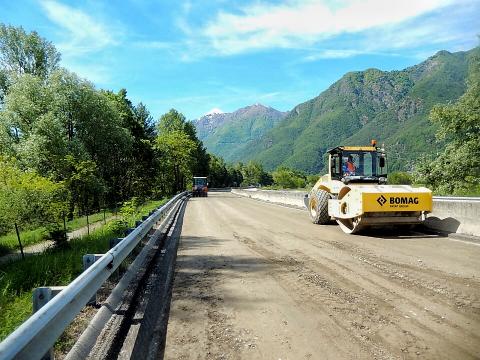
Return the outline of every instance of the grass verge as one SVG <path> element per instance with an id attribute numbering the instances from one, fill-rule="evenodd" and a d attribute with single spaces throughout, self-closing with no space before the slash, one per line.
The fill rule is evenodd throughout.
<path id="1" fill-rule="evenodd" d="M 82 272 L 82 256 L 87 253 L 103 253 L 108 250 L 109 239 L 116 236 L 117 234 L 99 229 L 90 236 L 72 240 L 63 249 L 50 249 L 39 255 L 26 257 L 25 260 L 13 262 L 0 266 L 0 339 L 3 339 L 31 315 L 32 308 L 32 290 L 37 287 L 44 286 L 65 286 Z"/>
<path id="2" fill-rule="evenodd" d="M 26 247 L 43 241 L 47 239 L 48 233 L 47 229 L 44 226 L 33 230 L 21 231 L 20 236 L 23 247 Z M 0 256 L 19 250 L 19 246 L 17 236 L 15 232 L 0 236 Z M 76 218 L 70 221 L 66 222 L 67 231 L 69 232 L 87 226 L 87 222 L 86 215 L 82 217 Z M 95 222 L 103 221 L 104 217 L 103 210 L 102 212 L 89 215 L 89 223 L 91 224 Z M 109 211 L 105 211 L 105 218 L 107 219 L 113 216 L 113 212 Z"/>
<path id="3" fill-rule="evenodd" d="M 26 247 L 46 240 L 48 235 L 46 228 L 42 227 L 32 230 L 22 231 L 20 235 L 23 247 Z M 0 256 L 8 254 L 20 249 L 17 238 L 16 233 L 14 232 L 0 236 Z M 139 218 L 160 205 L 165 200 L 154 200 L 146 202 L 138 208 L 136 214 L 141 213 L 138 218 Z M 67 231 L 70 232 L 81 228 L 87 226 L 87 220 L 86 215 L 82 217 L 76 218 L 66 223 Z M 101 212 L 89 215 L 89 223 L 92 224 L 103 220 L 111 218 L 115 214 L 109 210 L 104 213 Z M 133 225 L 135 221 L 133 220 L 131 225 Z"/>

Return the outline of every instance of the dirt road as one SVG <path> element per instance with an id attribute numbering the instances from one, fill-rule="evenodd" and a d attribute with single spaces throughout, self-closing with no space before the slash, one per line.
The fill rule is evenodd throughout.
<path id="1" fill-rule="evenodd" d="M 346 236 L 336 225 L 318 226 L 310 223 L 306 212 L 238 197 L 229 193 L 211 193 L 209 197 L 190 199 L 186 210 L 177 261 L 177 270 L 173 291 L 165 354 L 166 359 L 441 359 L 480 359 L 480 244 L 411 232 L 400 237 L 384 231 L 362 236 Z"/>

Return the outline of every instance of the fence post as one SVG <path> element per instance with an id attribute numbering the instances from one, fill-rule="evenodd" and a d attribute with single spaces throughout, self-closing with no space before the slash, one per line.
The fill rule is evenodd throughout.
<path id="1" fill-rule="evenodd" d="M 19 244 L 22 257 L 23 261 L 25 258 L 24 252 L 23 250 L 23 246 L 21 242 L 19 231 L 17 223 L 15 223 L 16 234 L 17 236 L 18 242 Z"/>
<path id="2" fill-rule="evenodd" d="M 87 225 L 87 235 L 90 235 L 90 229 L 89 218 L 88 209 L 87 211 L 86 217 Z"/>

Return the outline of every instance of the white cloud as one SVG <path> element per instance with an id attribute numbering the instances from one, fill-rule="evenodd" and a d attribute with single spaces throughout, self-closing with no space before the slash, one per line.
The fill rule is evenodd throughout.
<path id="1" fill-rule="evenodd" d="M 307 56 L 302 59 L 306 62 L 317 61 L 315 60 L 323 59 L 346 58 L 366 53 L 364 51 L 352 49 L 325 49 L 314 53 Z"/>
<path id="2" fill-rule="evenodd" d="M 66 61 L 66 67 L 69 70 L 74 72 L 81 77 L 97 85 L 108 85 L 112 83 L 113 77 L 109 67 L 105 65 L 99 64 L 92 65 L 84 64 L 79 62 L 71 61 Z"/>
<path id="3" fill-rule="evenodd" d="M 139 41 L 133 44 L 141 48 L 154 49 L 164 49 L 168 50 L 173 48 L 174 44 L 169 42 L 159 41 Z"/>
<path id="4" fill-rule="evenodd" d="M 371 31 L 379 32 L 393 28 L 399 24 L 452 4 L 453 0 L 348 0 L 337 3 L 334 8 L 328 0 L 288 0 L 281 4 L 269 4 L 256 2 L 252 5 L 243 7 L 236 13 L 221 11 L 196 32 L 198 40 L 204 40 L 209 48 L 205 53 L 212 52 L 222 55 L 230 55 L 242 53 L 254 50 L 275 48 L 310 49 L 321 42 L 343 34 L 353 34 Z M 332 49 L 317 53 L 317 57 L 346 57 L 356 55 L 357 49 L 344 49 L 338 50 Z M 187 31 L 182 23 L 186 35 L 191 36 L 191 32 Z M 469 0 L 462 0 L 461 2 L 469 2 Z"/>
<path id="5" fill-rule="evenodd" d="M 115 45 L 117 42 L 114 37 L 112 29 L 103 24 L 97 19 L 80 10 L 52 0 L 42 0 L 41 5 L 45 11 L 48 18 L 60 27 L 63 33 L 62 37 L 64 40 L 58 43 L 58 47 L 61 52 L 67 55 L 78 55 L 95 51 L 101 50 L 111 45 Z"/>

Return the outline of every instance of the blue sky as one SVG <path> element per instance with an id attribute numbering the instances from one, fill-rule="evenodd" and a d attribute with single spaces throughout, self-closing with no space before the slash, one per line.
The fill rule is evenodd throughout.
<path id="1" fill-rule="evenodd" d="M 182 111 L 188 119 L 194 119 L 214 109 L 230 112 L 253 103 L 260 103 L 285 111 L 317 95 L 347 72 L 375 67 L 384 70 L 402 69 L 419 62 L 440 50 L 456 51 L 467 50 L 478 45 L 480 30 L 480 0 L 317 0 L 251 1 L 217 0 L 161 1 L 139 0 L 110 1 L 104 0 L 70 1 L 50 0 L 0 0 L 0 22 L 22 27 L 29 31 L 36 30 L 42 36 L 53 42 L 62 55 L 62 66 L 93 82 L 97 87 L 116 91 L 125 87 L 133 103 L 144 102 L 155 118 L 172 108 Z"/>

